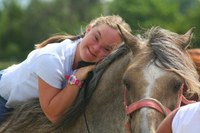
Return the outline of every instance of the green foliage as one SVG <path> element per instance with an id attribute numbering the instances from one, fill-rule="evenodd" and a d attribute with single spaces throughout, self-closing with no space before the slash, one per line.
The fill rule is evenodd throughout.
<path id="1" fill-rule="evenodd" d="M 199 24 L 200 20 L 200 7 L 199 9 L 200 5 L 200 2 L 196 3 L 198 4 L 194 4 L 197 6 L 193 6 L 195 7 L 189 9 L 186 15 L 186 18 L 188 21 L 187 20 L 185 25 L 181 24 L 183 26 L 187 26 L 188 30 L 191 26 L 197 28 L 195 29 L 194 38 L 195 38 L 194 41 L 193 45 L 195 45 L 192 47 L 200 47 L 200 22 Z"/>
<path id="2" fill-rule="evenodd" d="M 103 14 L 118 14 L 124 18 L 131 26 L 135 34 L 141 29 L 144 28 L 149 28 L 153 26 L 160 26 L 174 31 L 180 33 L 184 33 L 192 27 L 196 27 L 196 30 L 194 34 L 194 47 L 200 47 L 199 43 L 200 39 L 199 35 L 200 33 L 200 2 L 197 0 L 127 0 L 113 0 L 106 3 L 101 0 L 29 0 L 30 2 L 28 6 L 25 7 L 17 3 L 21 0 L 1 0 L 4 5 L 0 5 L 0 61 L 14 59 L 19 60 L 23 60 L 31 50 L 33 50 L 35 44 L 40 42 L 48 37 L 58 33 L 79 34 L 82 27 L 84 31 L 85 26 L 90 20 Z"/>
<path id="3" fill-rule="evenodd" d="M 18 62 L 12 61 L 6 61 L 2 62 L 1 60 L 0 65 L 0 70 L 2 70 L 12 65 L 17 63 Z"/>
<path id="4" fill-rule="evenodd" d="M 147 0 L 149 1 L 143 0 L 133 0 L 135 1 L 127 0 L 122 0 L 124 1 L 119 0 L 115 0 L 111 6 L 111 10 L 116 13 L 121 15 L 122 16 L 127 19 L 127 21 L 131 26 L 134 29 L 132 30 L 140 28 L 138 27 L 143 27 L 148 28 L 152 26 L 161 26 L 167 28 L 167 25 L 171 24 L 169 23 L 174 23 L 178 13 L 178 7 L 177 3 L 173 2 L 173 4 L 170 2 L 166 0 L 165 1 L 159 0 Z"/>
<path id="5" fill-rule="evenodd" d="M 200 2 L 197 0 L 164 0 L 166 1 L 160 0 L 115 0 L 110 4 L 110 8 L 112 12 L 116 14 L 120 14 L 131 26 L 134 32 L 135 33 L 142 28 L 149 28 L 153 26 L 160 26 L 179 33 L 184 33 L 192 27 L 197 27 L 198 31 L 200 28 L 200 23 L 199 25 L 200 17 Z M 196 43 L 200 41 L 200 37 L 194 37 L 195 48 L 196 47 L 200 47 L 200 44 Z M 199 31 L 194 33 L 197 35 L 199 35 Z"/>
<path id="6" fill-rule="evenodd" d="M 9 59 L 13 57 L 13 54 L 18 54 L 15 56 L 17 60 L 23 60 L 31 50 L 33 50 L 35 44 L 40 42 L 54 34 L 62 33 L 75 34 L 79 34 L 81 30 L 80 28 L 90 21 L 93 18 L 99 15 L 99 12 L 101 12 L 101 6 L 99 5 L 99 1 L 95 0 L 86 0 L 88 1 L 82 0 L 50 0 L 46 1 L 42 0 L 30 0 L 28 7 L 23 7 L 15 0 L 2 0 L 3 6 L 4 7 L 0 12 L 0 60 Z"/>
<path id="7" fill-rule="evenodd" d="M 8 54 L 7 48 L 11 46 L 9 45 L 13 42 L 15 42 L 15 44 L 20 44 L 23 42 L 22 37 L 22 33 L 23 35 L 21 28 L 22 28 L 23 16 L 23 12 L 19 5 L 13 0 L 11 1 L 5 1 L 4 4 L 5 4 L 4 7 L 5 7 L 2 13 L 1 12 L 0 21 L 0 49 L 0 57 L 2 58 L 6 58 Z M 16 46 L 14 47 L 19 47 L 17 46 Z M 10 47 L 9 50 L 11 50 Z"/>

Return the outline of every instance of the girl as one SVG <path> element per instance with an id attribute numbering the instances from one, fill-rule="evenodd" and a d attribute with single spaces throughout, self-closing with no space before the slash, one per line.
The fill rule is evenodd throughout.
<path id="1" fill-rule="evenodd" d="M 118 15 L 114 15 L 110 16 L 102 16 L 91 21 L 87 27 L 85 33 L 78 36 L 68 36 L 60 35 L 52 37 L 44 41 L 40 44 L 36 45 L 36 49 L 32 51 L 24 61 L 19 64 L 11 66 L 4 70 L 0 72 L 0 121 L 3 121 L 5 118 L 5 113 L 16 107 L 18 105 L 31 99 L 39 97 L 40 104 L 43 111 L 47 118 L 53 123 L 58 122 L 59 117 L 63 115 L 66 110 L 68 110 L 75 100 L 78 93 L 83 83 L 87 76 L 88 72 L 94 69 L 94 65 L 91 65 L 77 69 L 80 61 L 96 63 L 103 59 L 107 56 L 114 50 L 119 47 L 122 42 L 122 38 L 118 29 L 117 25 L 124 27 L 127 31 L 131 32 L 130 26 Z M 64 83 L 67 78 L 67 84 Z"/>

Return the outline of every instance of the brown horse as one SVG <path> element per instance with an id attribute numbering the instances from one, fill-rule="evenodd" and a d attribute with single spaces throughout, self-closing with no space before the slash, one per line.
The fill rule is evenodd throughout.
<path id="1" fill-rule="evenodd" d="M 187 96 L 192 96 L 194 93 L 199 94 L 200 90 L 199 76 L 191 59 L 188 55 L 186 49 L 190 42 L 192 30 L 189 30 L 186 34 L 182 35 L 157 27 L 154 27 L 149 30 L 139 37 L 135 36 L 120 28 L 125 40 L 125 45 L 122 46 L 115 52 L 99 64 L 97 66 L 93 73 L 94 75 L 88 84 L 86 88 L 82 88 L 76 102 L 69 112 L 66 113 L 57 124 L 51 124 L 44 115 L 40 107 L 37 99 L 25 103 L 14 110 L 11 116 L 0 128 L 0 133 L 25 133 L 29 132 L 40 133 L 90 133 L 121 133 L 125 132 L 142 133 L 154 133 L 157 127 L 167 114 L 172 110 L 179 106 L 182 99 L 182 91 L 184 84 L 188 88 L 186 92 Z"/>

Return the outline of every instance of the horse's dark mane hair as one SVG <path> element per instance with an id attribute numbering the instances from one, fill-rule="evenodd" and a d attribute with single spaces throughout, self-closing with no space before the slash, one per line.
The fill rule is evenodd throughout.
<path id="1" fill-rule="evenodd" d="M 98 82 L 104 72 L 110 64 L 119 58 L 128 53 L 129 53 L 129 49 L 126 45 L 122 45 L 115 51 L 98 64 L 94 71 L 91 73 L 89 74 L 93 75 L 90 81 L 82 88 L 81 89 L 79 94 L 77 97 L 75 104 L 71 107 L 69 111 L 65 113 L 63 117 L 60 120 L 56 126 L 58 126 L 55 128 L 63 127 L 65 124 L 65 127 L 67 127 L 71 126 L 76 119 L 84 112 L 85 108 L 89 102 L 92 95 L 96 88 L 98 84 Z M 87 80 L 85 81 L 87 82 Z"/>

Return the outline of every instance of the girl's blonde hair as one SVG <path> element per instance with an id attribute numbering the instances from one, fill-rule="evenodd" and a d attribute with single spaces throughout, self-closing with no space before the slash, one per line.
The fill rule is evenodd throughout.
<path id="1" fill-rule="evenodd" d="M 104 24 L 106 24 L 112 28 L 117 30 L 119 33 L 120 34 L 119 30 L 117 25 L 119 25 L 126 29 L 127 31 L 131 32 L 131 29 L 128 23 L 127 23 L 118 15 L 112 15 L 110 16 L 101 16 L 97 18 L 92 20 L 86 27 L 87 28 L 91 27 L 92 28 L 99 25 Z M 56 35 L 49 38 L 40 43 L 35 45 L 35 47 L 36 49 L 41 48 L 51 43 L 60 42 L 66 39 L 74 40 L 78 40 L 76 39 L 84 37 L 85 33 L 81 33 L 81 34 L 77 36 L 67 35 Z"/>

